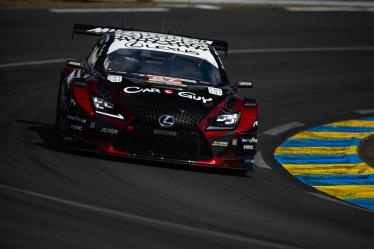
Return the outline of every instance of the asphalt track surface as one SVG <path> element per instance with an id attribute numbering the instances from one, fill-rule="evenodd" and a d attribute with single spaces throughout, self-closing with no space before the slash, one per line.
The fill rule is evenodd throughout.
<path id="1" fill-rule="evenodd" d="M 256 88 L 241 93 L 257 98 L 260 103 L 260 150 L 265 161 L 272 169 L 260 168 L 250 176 L 239 176 L 208 170 L 193 170 L 175 165 L 159 165 L 152 163 L 106 158 L 82 154 L 70 154 L 63 151 L 56 138 L 53 126 L 56 95 L 61 63 L 0 68 L 1 79 L 0 90 L 0 235 L 1 248 L 205 248 L 374 248 L 374 213 L 345 205 L 310 194 L 314 190 L 300 183 L 282 169 L 275 161 L 273 155 L 274 150 L 286 137 L 306 128 L 322 123 L 357 117 L 355 110 L 372 109 L 374 102 L 374 51 L 328 51 L 231 54 L 224 62 L 232 80 L 253 80 Z M 186 34 L 228 40 L 232 49 L 374 46 L 374 14 L 355 12 L 308 13 L 300 12 L 287 12 L 281 9 L 238 9 L 216 11 L 192 10 L 186 28 Z M 123 14 L 56 14 L 43 10 L 0 10 L 0 64 L 61 58 L 83 58 L 96 39 L 81 37 L 71 42 L 71 29 L 74 22 L 119 25 Z M 168 13 L 126 13 L 125 22 L 143 29 L 160 30 L 162 18 L 168 17 L 168 29 L 174 32 L 181 32 L 184 9 L 175 9 Z M 292 122 L 307 124 L 274 136 L 262 134 L 266 130 Z"/>

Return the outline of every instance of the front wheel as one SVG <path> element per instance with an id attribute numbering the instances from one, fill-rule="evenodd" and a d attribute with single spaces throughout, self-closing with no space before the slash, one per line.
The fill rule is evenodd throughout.
<path id="1" fill-rule="evenodd" d="M 244 166 L 245 170 L 250 171 L 254 171 L 255 169 L 255 162 L 254 155 L 249 155 L 251 156 L 247 156 L 244 160 Z"/>
<path id="2" fill-rule="evenodd" d="M 64 90 L 63 87 L 63 81 L 61 76 L 60 80 L 57 98 L 56 110 L 55 117 L 55 129 L 60 142 L 65 148 L 66 128 L 67 106 L 62 95 Z"/>

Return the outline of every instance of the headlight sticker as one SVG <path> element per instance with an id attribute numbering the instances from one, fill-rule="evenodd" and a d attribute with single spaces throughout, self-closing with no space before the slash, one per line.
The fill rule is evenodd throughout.
<path id="1" fill-rule="evenodd" d="M 220 96 L 224 95 L 223 94 L 222 89 L 218 88 L 210 87 L 208 87 L 208 92 L 213 95 Z"/>
<path id="2" fill-rule="evenodd" d="M 117 83 L 122 82 L 122 76 L 116 75 L 108 75 L 107 78 L 110 82 Z"/>

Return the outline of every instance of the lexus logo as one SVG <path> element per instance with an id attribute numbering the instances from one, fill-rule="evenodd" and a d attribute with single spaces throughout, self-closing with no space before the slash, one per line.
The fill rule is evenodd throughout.
<path id="1" fill-rule="evenodd" d="M 172 127 L 174 125 L 175 121 L 174 117 L 170 115 L 164 115 L 159 118 L 159 123 L 161 127 Z"/>

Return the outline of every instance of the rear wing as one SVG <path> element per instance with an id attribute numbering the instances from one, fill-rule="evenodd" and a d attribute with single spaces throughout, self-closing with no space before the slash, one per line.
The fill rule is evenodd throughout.
<path id="1" fill-rule="evenodd" d="M 132 31 L 128 29 L 114 27 L 104 26 L 91 25 L 81 24 L 75 23 L 73 27 L 72 39 L 76 33 L 77 34 L 87 35 L 96 36 L 101 36 L 105 34 L 106 33 L 118 31 Z"/>
<path id="2" fill-rule="evenodd" d="M 132 29 L 107 26 L 90 25 L 84 24 L 75 23 L 73 27 L 72 38 L 73 40 L 75 34 L 87 35 L 96 36 L 101 36 L 107 33 L 118 31 L 133 31 L 146 32 L 159 33 L 159 32 L 144 30 L 136 29 Z M 228 51 L 228 44 L 226 41 L 210 39 L 207 39 L 195 37 L 169 33 L 160 33 L 162 34 L 180 36 L 193 39 L 202 40 L 206 42 L 208 44 L 214 47 L 217 51 L 224 52 L 227 59 Z"/>

